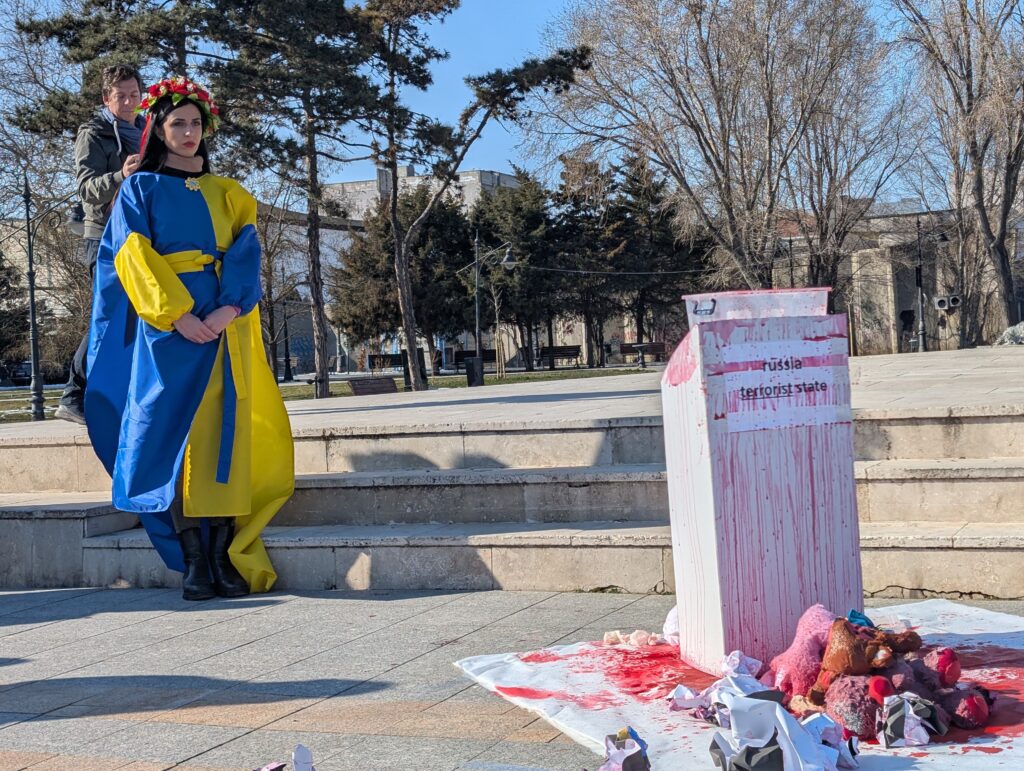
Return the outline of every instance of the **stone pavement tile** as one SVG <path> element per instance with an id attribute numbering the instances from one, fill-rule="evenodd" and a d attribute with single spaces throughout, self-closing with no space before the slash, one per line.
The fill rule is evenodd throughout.
<path id="1" fill-rule="evenodd" d="M 0 771 L 21 771 L 29 767 L 35 763 L 41 762 L 53 756 L 53 753 L 43 752 L 31 752 L 9 751 L 0 749 Z"/>
<path id="2" fill-rule="evenodd" d="M 156 719 L 170 710 L 196 700 L 201 694 L 194 689 L 167 689 L 156 687 L 115 687 L 86 698 L 72 705 L 49 713 L 50 716 L 65 717 L 91 716 L 92 717 L 140 722 Z"/>
<path id="3" fill-rule="evenodd" d="M 584 768 L 594 769 L 603 763 L 602 757 L 579 745 L 552 742 L 544 744 L 506 741 L 495 745 L 471 760 L 455 768 L 476 771 L 579 771 Z"/>
<path id="4" fill-rule="evenodd" d="M 159 722 L 251 728 L 258 728 L 316 703 L 314 699 L 297 699 L 247 690 L 243 688 L 231 688 L 208 696 L 163 713 L 158 718 Z"/>
<path id="5" fill-rule="evenodd" d="M 320 762 L 314 754 L 314 763 L 318 771 L 412 771 L 452 771 L 489 749 L 493 743 L 466 739 L 382 736 L 369 736 Z"/>
<path id="6" fill-rule="evenodd" d="M 77 755 L 56 755 L 31 766 L 32 771 L 108 771 L 112 769 L 120 769 L 133 763 L 132 759 L 124 758 L 102 757 L 89 757 Z"/>
<path id="7" fill-rule="evenodd" d="M 63 589 L 6 591 L 0 592 L 0 619 L 8 614 L 22 612 L 31 608 L 37 608 L 53 603 L 68 600 L 76 600 L 81 601 L 84 596 L 102 591 L 94 588 L 85 588 L 81 589 Z M 0 620 L 0 625 L 6 622 Z"/>
<path id="8" fill-rule="evenodd" d="M 519 709 L 490 715 L 483 711 L 456 707 L 445 707 L 438 704 L 438 711 L 427 710 L 388 726 L 384 733 L 391 736 L 412 736 L 437 737 L 457 739 L 462 738 L 472 738 L 473 740 L 495 742 L 505 738 L 533 722 L 536 717 Z"/>
<path id="9" fill-rule="evenodd" d="M 485 715 L 473 717 L 466 716 L 459 718 L 429 716 L 427 712 L 390 727 L 381 733 L 391 736 L 462 739 L 468 739 L 491 743 L 509 738 L 534 720 L 534 716 L 521 712 L 514 711 L 499 715 Z"/>
<path id="10" fill-rule="evenodd" d="M 466 707 L 479 710 L 483 713 L 492 714 L 502 714 L 519 708 L 514 704 L 488 691 L 477 684 L 466 679 L 467 687 L 443 701 L 435 705 L 432 709 L 449 705 L 458 705 L 458 708 Z"/>
<path id="11" fill-rule="evenodd" d="M 562 735 L 561 732 L 554 728 L 544 720 L 536 717 L 530 714 L 532 721 L 504 739 L 507 742 L 538 743 L 547 743 L 552 741 Z"/>
<path id="12" fill-rule="evenodd" d="M 433 706 L 434 702 L 423 700 L 397 699 L 393 700 L 370 700 L 335 697 L 320 702 L 266 726 L 266 730 L 287 732 L 306 731 L 353 735 L 362 734 L 366 735 L 386 732 L 392 726 Z"/>
<path id="13" fill-rule="evenodd" d="M 364 686 L 368 677 L 372 676 L 374 672 L 346 677 L 324 676 L 314 668 L 304 671 L 291 668 L 286 668 L 277 672 L 268 674 L 244 684 L 247 690 L 269 694 L 276 694 L 296 698 L 326 698 L 349 692 L 355 688 Z M 376 681 L 368 688 L 374 691 L 389 687 L 391 683 L 386 680 Z"/>
<path id="14" fill-rule="evenodd" d="M 73 747 L 78 751 L 91 742 L 103 739 L 131 727 L 133 723 L 125 721 L 80 717 L 50 717 L 45 715 L 37 718 L 0 728 L 0 749 L 43 751 L 60 750 Z M 119 754 L 105 750 L 101 745 L 97 752 L 86 752 L 82 754 L 99 755 Z"/>
<path id="15" fill-rule="evenodd" d="M 320 761 L 362 739 L 337 734 L 302 731 L 268 731 L 262 730 L 248 733 L 225 743 L 189 760 L 184 769 L 194 766 L 213 767 L 242 767 L 249 771 L 275 761 L 290 762 L 293 750 L 299 742 L 312 750 L 315 764 L 319 770 Z"/>
<path id="16" fill-rule="evenodd" d="M 153 762 L 180 763 L 229 741 L 244 733 L 245 729 L 198 725 L 182 725 L 151 721 L 133 725 L 112 735 L 76 747 L 77 752 L 88 755 L 108 754 L 117 757 L 125 757 Z M 58 746 L 69 746 L 62 742 Z M 0 731 L 0 741 L 4 732 Z"/>

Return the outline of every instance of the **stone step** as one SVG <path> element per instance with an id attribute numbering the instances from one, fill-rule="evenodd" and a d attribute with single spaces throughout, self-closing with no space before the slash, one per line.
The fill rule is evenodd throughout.
<path id="1" fill-rule="evenodd" d="M 419 470 L 589 467 L 594 466 L 664 464 L 664 450 L 660 416 L 613 419 L 487 421 L 470 424 L 397 425 L 295 428 L 295 467 L 298 474 Z M 109 491 L 110 479 L 93 452 L 84 429 L 56 420 L 41 428 L 0 434 L 0 494 L 51 491 Z"/>
<path id="2" fill-rule="evenodd" d="M 858 462 L 856 468 L 859 516 L 862 522 L 877 522 L 926 520 L 940 522 L 966 521 L 992 523 L 1024 521 L 1024 457 L 1003 458 L 937 459 L 908 459 Z"/>
<path id="3" fill-rule="evenodd" d="M 292 590 L 465 590 L 620 591 L 642 593 L 674 591 L 670 527 L 663 523 L 588 522 L 573 526 L 553 524 L 493 524 L 292 527 L 267 529 L 265 541 L 280 577 L 277 588 Z M 929 597 L 1024 598 L 1024 522 L 995 524 L 963 522 L 952 523 L 910 522 L 902 523 L 863 523 L 860 531 L 866 593 L 874 597 Z M 143 530 L 135 529 L 88 538 L 84 543 L 84 581 L 90 586 L 179 586 L 180 576 L 164 569 Z"/>
<path id="4" fill-rule="evenodd" d="M 955 407 L 930 407 L 894 409 L 860 409 L 854 411 L 855 443 L 856 457 L 861 460 L 921 459 L 940 458 L 1024 458 L 1024 404 L 994 406 L 986 405 Z"/>
<path id="5" fill-rule="evenodd" d="M 108 495 L 45 493 L 31 494 L 0 495 L 0 588 L 29 587 L 79 586 L 85 584 L 82 567 L 84 539 L 130 528 L 137 522 L 136 516 L 113 509 Z"/>
<path id="6" fill-rule="evenodd" d="M 301 475 L 297 477 L 295 494 L 274 520 L 276 525 L 297 526 L 336 524 L 363 525 L 434 522 L 572 522 L 594 520 L 652 521 L 669 519 L 664 464 L 620 465 L 586 467 L 416 470 Z"/>
<path id="7" fill-rule="evenodd" d="M 498 522 L 668 521 L 668 503 L 663 464 L 618 465 L 591 467 L 409 470 L 298 475 L 295 494 L 275 519 L 275 526 L 361 525 Z M 855 464 L 860 519 L 871 522 L 919 520 L 993 522 L 1024 520 L 1024 458 L 861 461 Z M 0 494 L 0 519 L 8 506 L 14 518 L 23 519 L 20 506 L 29 505 L 68 518 L 74 505 L 82 501 L 93 507 L 74 515 L 80 518 L 94 511 L 112 511 L 105 493 L 36 493 L 32 494 Z"/>
<path id="8" fill-rule="evenodd" d="M 295 419 L 295 465 L 299 474 L 327 474 L 357 472 L 472 469 L 549 468 L 664 464 L 663 434 L 660 414 L 613 418 L 544 419 L 384 425 L 313 426 L 308 415 L 302 420 Z M 1024 458 L 1024 405 L 1002 407 L 922 408 L 894 410 L 855 410 L 855 454 L 861 461 L 942 458 Z M 49 491 L 109 491 L 109 478 L 94 455 L 84 429 L 61 421 L 45 421 L 0 431 L 0 494 Z"/>

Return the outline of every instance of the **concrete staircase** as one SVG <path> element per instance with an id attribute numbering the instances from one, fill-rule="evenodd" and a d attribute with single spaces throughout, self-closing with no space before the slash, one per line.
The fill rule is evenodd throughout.
<path id="1" fill-rule="evenodd" d="M 280 577 L 281 589 L 514 589 L 652 592 L 673 591 L 661 424 L 657 416 L 589 418 L 565 420 L 527 419 L 459 423 L 431 422 L 343 428 L 296 427 L 297 491 L 265 536 Z M 866 590 L 878 596 L 1024 597 L 1024 407 L 978 407 L 856 411 L 856 469 Z M 133 519 L 109 506 L 109 482 L 83 435 L 52 434 L 0 439 L 0 457 L 7 474 L 0 474 L 0 587 L 97 585 L 176 586 L 180 579 L 163 568 L 141 530 L 131 528 Z"/>

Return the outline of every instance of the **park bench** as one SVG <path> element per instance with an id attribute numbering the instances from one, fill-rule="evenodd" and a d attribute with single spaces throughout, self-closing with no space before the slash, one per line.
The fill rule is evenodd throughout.
<path id="1" fill-rule="evenodd" d="M 373 377 L 369 378 L 357 378 L 349 381 L 354 396 L 370 395 L 390 393 L 397 393 L 398 391 L 394 378 L 388 377 Z"/>
<path id="2" fill-rule="evenodd" d="M 393 368 L 397 369 L 403 367 L 405 354 L 401 353 L 369 354 L 368 359 L 368 365 L 371 370 L 380 370 L 386 368 Z"/>
<path id="3" fill-rule="evenodd" d="M 654 360 L 659 362 L 664 360 L 666 355 L 666 344 L 663 342 L 649 342 L 641 344 L 631 343 L 623 343 L 619 346 L 622 356 L 637 356 L 637 361 L 641 361 L 641 346 L 644 359 Z"/>
<path id="4" fill-rule="evenodd" d="M 454 351 L 454 365 L 457 372 L 465 367 L 465 359 L 477 356 L 475 350 Z M 497 353 L 496 349 L 483 349 L 483 364 L 497 364 Z"/>
<path id="5" fill-rule="evenodd" d="M 553 359 L 556 363 L 560 360 L 565 361 L 574 361 L 576 367 L 580 367 L 581 350 L 581 346 L 577 345 L 569 345 L 567 346 L 541 347 L 539 356 L 541 366 L 547 366 Z"/>

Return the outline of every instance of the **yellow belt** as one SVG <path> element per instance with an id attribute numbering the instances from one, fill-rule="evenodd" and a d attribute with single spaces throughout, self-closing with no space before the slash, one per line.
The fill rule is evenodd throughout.
<path id="1" fill-rule="evenodd" d="M 215 269 L 219 278 L 221 263 L 214 255 L 206 254 L 199 250 L 187 250 L 163 255 L 168 264 L 176 274 L 199 272 L 206 270 L 206 266 L 216 263 Z M 248 393 L 244 370 L 242 366 L 241 345 L 237 328 L 233 320 L 225 329 L 225 339 L 228 350 L 232 377 L 235 387 L 237 399 L 242 400 L 247 399 Z"/>

